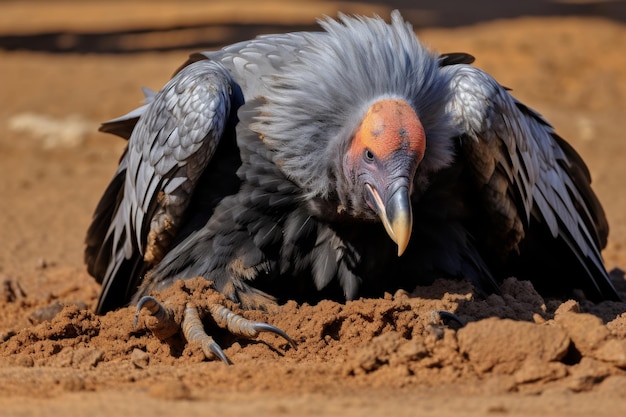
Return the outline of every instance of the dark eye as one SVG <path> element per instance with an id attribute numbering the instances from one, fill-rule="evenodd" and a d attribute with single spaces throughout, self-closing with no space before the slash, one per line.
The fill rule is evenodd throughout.
<path id="1" fill-rule="evenodd" d="M 366 161 L 371 162 L 373 162 L 375 157 L 372 151 L 368 149 L 366 149 L 364 153 L 364 157 Z"/>

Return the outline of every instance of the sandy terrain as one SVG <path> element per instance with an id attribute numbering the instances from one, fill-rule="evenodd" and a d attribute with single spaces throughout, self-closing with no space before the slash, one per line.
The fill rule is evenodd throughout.
<path id="1" fill-rule="evenodd" d="M 593 303 L 543 299 L 528 283 L 507 279 L 501 296 L 477 297 L 468 283 L 442 280 L 429 287 L 341 304 L 327 301 L 314 306 L 289 303 L 271 312 L 243 312 L 247 317 L 277 324 L 298 342 L 297 351 L 271 334 L 252 342 L 233 338 L 208 325 L 235 366 L 205 360 L 198 346 L 185 346 L 178 337 L 163 343 L 151 335 L 140 318 L 138 328 L 131 327 L 134 313 L 130 307 L 98 317 L 92 313 L 99 289 L 82 264 L 83 238 L 96 203 L 114 171 L 125 142 L 96 132 L 98 123 L 135 108 L 141 99 L 140 86 L 159 88 L 197 44 L 206 47 L 273 30 L 296 30 L 313 27 L 314 16 L 338 10 L 387 13 L 388 6 L 349 2 L 341 3 L 311 2 L 297 9 L 278 1 L 236 8 L 227 2 L 188 2 L 191 11 L 182 12 L 179 2 L 157 2 L 149 10 L 144 2 L 0 2 L 0 6 L 0 125 L 0 414 L 13 415 L 235 415 L 414 415 L 433 416 L 484 415 L 617 416 L 626 414 L 626 303 Z M 615 283 L 626 299 L 626 249 L 625 144 L 626 118 L 626 27 L 607 2 L 574 11 L 593 11 L 605 17 L 560 17 L 552 2 L 544 13 L 494 20 L 490 13 L 466 19 L 471 25 L 441 28 L 447 15 L 459 25 L 459 14 L 407 11 L 424 25 L 416 30 L 424 42 L 441 51 L 465 51 L 477 56 L 477 65 L 489 71 L 517 97 L 546 116 L 586 159 L 612 228 L 604 256 Z M 194 279 L 161 295 L 205 302 L 206 282 Z M 469 323 L 465 328 L 447 327 L 430 313 L 434 310 L 452 310 Z M 151 30 L 182 26 L 175 32 Z"/>

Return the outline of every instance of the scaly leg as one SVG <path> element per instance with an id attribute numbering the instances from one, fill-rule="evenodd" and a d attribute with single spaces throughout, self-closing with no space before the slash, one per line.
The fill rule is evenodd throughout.
<path id="1" fill-rule="evenodd" d="M 187 303 L 183 315 L 182 322 L 178 323 L 172 311 L 154 298 L 150 296 L 144 296 L 139 300 L 133 324 L 136 328 L 141 310 L 145 308 L 150 312 L 151 316 L 156 318 L 156 323 L 147 326 L 159 339 L 164 339 L 173 335 L 181 330 L 186 340 L 190 343 L 199 343 L 207 359 L 217 357 L 227 364 L 232 364 L 219 345 L 205 331 L 197 308 L 191 303 Z M 295 350 L 296 344 L 284 331 L 267 323 L 251 321 L 235 313 L 220 304 L 210 304 L 209 311 L 213 319 L 218 326 L 227 330 L 235 335 L 250 338 L 255 338 L 262 332 L 269 332 L 284 338 Z"/>

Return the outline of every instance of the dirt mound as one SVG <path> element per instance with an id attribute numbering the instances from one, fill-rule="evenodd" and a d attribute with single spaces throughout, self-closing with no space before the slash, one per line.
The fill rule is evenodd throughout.
<path id="1" fill-rule="evenodd" d="M 576 391 L 589 391 L 608 378 L 626 375 L 626 314 L 615 317 L 605 324 L 598 316 L 583 312 L 575 301 L 545 303 L 528 282 L 507 279 L 500 294 L 480 300 L 467 282 L 439 280 L 429 287 L 419 287 L 411 294 L 404 291 L 378 299 L 362 299 L 345 303 L 325 301 L 313 306 L 291 302 L 267 312 L 243 311 L 212 290 L 210 282 L 197 278 L 179 283 L 155 296 L 177 307 L 179 317 L 185 303 L 191 302 L 204 312 L 211 303 L 218 302 L 250 319 L 274 324 L 289 334 L 298 344 L 297 350 L 273 334 L 262 334 L 256 341 L 239 338 L 219 329 L 206 314 L 205 325 L 235 364 L 235 370 L 216 361 L 211 366 L 215 389 L 226 389 L 235 384 L 246 390 L 262 388 L 287 392 L 304 383 L 314 384 L 314 378 L 326 389 L 337 389 L 347 383 L 354 387 L 400 387 L 410 385 L 435 386 L 496 378 L 497 384 L 486 386 L 490 392 L 542 392 L 552 385 Z M 206 360 L 199 346 L 186 343 L 180 334 L 159 341 L 144 325 L 152 318 L 144 310 L 136 328 L 132 326 L 135 310 L 132 306 L 97 317 L 87 306 L 95 300 L 66 304 L 56 301 L 34 308 L 29 317 L 33 325 L 5 332 L 0 355 L 11 366 L 59 369 L 99 370 L 86 375 L 100 376 L 113 365 L 124 368 L 132 379 L 148 378 L 168 385 L 169 377 L 160 374 L 163 366 L 175 366 L 178 370 Z M 15 296 L 20 290 L 6 290 L 0 309 L 10 311 L 15 303 L 28 304 L 28 295 Z M 60 384 L 68 390 L 86 389 L 90 385 L 82 380 L 76 382 L 73 377 Z M 626 310 L 626 305 L 612 302 L 594 305 L 596 311 Z M 453 312 L 466 324 L 462 327 L 444 312 Z M 194 396 L 187 389 L 177 393 L 164 390 L 174 396 Z M 185 376 L 186 383 L 194 385 L 194 374 Z M 254 367 L 264 371 L 250 372 Z"/>

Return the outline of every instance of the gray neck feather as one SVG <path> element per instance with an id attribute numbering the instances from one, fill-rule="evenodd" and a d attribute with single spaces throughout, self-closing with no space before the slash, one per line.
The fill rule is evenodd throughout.
<path id="1" fill-rule="evenodd" d="M 425 129 L 427 141 L 426 156 L 418 169 L 416 184 L 426 181 L 429 174 L 448 165 L 452 158 L 451 139 L 454 135 L 445 111 L 445 104 L 449 98 L 449 78 L 439 70 L 438 56 L 427 50 L 417 39 L 410 25 L 404 22 L 398 12 L 393 12 L 391 25 L 378 18 L 357 18 L 341 16 L 339 21 L 328 19 L 319 22 L 326 33 L 314 33 L 307 35 L 307 43 L 298 53 L 296 58 L 284 67 L 282 73 L 269 78 L 266 100 L 251 128 L 262 136 L 266 145 L 273 153 L 273 158 L 288 178 L 304 190 L 304 197 L 325 199 L 331 195 L 337 196 L 342 205 L 351 205 L 350 186 L 342 171 L 343 156 L 368 107 L 375 101 L 392 97 L 405 99 L 413 106 Z"/>

